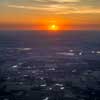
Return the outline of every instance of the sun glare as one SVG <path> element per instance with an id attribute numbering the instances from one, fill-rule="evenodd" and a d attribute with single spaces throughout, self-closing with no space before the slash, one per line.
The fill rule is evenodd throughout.
<path id="1" fill-rule="evenodd" d="M 50 30 L 54 31 L 59 29 L 57 25 L 53 24 L 51 25 L 49 25 L 49 30 Z"/>

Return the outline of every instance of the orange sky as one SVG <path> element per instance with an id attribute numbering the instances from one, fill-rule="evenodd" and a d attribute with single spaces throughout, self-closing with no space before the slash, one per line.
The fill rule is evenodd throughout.
<path id="1" fill-rule="evenodd" d="M 98 0 L 90 0 L 92 1 L 86 0 L 47 0 L 21 0 L 1 0 L 0 3 L 0 29 L 41 29 L 46 30 L 49 25 L 54 24 L 58 25 L 60 30 L 71 29 L 96 29 L 96 30 L 100 29 L 100 1 Z"/>

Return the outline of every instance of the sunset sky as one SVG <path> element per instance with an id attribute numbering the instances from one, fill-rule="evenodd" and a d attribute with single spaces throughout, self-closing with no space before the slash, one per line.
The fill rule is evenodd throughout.
<path id="1" fill-rule="evenodd" d="M 96 29 L 96 30 L 100 29 L 100 0 L 0 0 L 0 29 L 7 28 L 13 28 L 17 27 L 22 28 L 30 28 L 30 27 L 34 29 L 46 29 L 46 26 L 50 24 L 55 24 L 61 27 L 63 28 L 61 29 L 71 29 L 69 28 L 76 29 Z"/>

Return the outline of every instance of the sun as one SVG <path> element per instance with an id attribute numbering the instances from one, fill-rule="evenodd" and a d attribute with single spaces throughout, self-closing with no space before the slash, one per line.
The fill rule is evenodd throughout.
<path id="1" fill-rule="evenodd" d="M 55 24 L 51 24 L 53 25 L 49 25 L 48 29 L 54 31 L 59 30 L 59 27 Z"/>

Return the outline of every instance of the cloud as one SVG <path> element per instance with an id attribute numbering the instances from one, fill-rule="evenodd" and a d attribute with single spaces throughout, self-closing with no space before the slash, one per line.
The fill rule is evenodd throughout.
<path id="1" fill-rule="evenodd" d="M 67 12 L 61 11 L 63 12 L 58 12 L 55 14 L 61 15 L 74 14 L 100 14 L 100 9 L 90 9 L 88 10 L 83 10 L 71 11 L 65 11 Z"/>
<path id="2" fill-rule="evenodd" d="M 65 4 L 72 3 L 76 3 L 80 1 L 81 0 L 8 0 L 6 1 L 10 4 L 28 4 L 36 6 L 39 5 L 46 5 L 59 4 L 63 4 L 67 3 Z"/>
<path id="3" fill-rule="evenodd" d="M 50 11 L 52 12 L 55 11 L 59 10 L 55 8 L 54 10 L 51 6 L 49 6 L 45 7 L 47 6 L 43 7 L 38 7 L 36 6 L 32 7 L 34 6 L 30 6 L 18 5 L 8 5 L 9 9 L 10 8 L 22 9 L 29 10 L 35 10 L 42 11 L 40 10 L 45 11 Z"/>
<path id="4" fill-rule="evenodd" d="M 53 1 L 62 2 L 60 3 L 65 2 L 63 3 L 68 2 L 80 2 L 80 0 L 51 0 Z"/>
<path id="5" fill-rule="evenodd" d="M 91 7 L 78 7 L 78 8 L 71 6 L 73 7 L 69 6 L 65 7 L 66 6 L 57 5 L 53 5 L 45 7 L 41 7 L 43 8 L 39 7 L 28 6 L 20 5 L 8 5 L 8 7 L 13 8 L 23 9 L 30 10 L 37 10 L 41 11 L 41 10 L 45 11 L 49 11 L 53 13 L 54 11 L 56 15 L 57 14 L 70 14 L 74 13 L 83 14 L 89 14 L 96 13 L 100 13 L 100 8 L 95 8 L 95 9 Z"/>
<path id="6" fill-rule="evenodd" d="M 12 8 L 25 9 L 29 10 L 38 9 L 38 7 L 27 6 L 19 5 L 20 6 L 16 5 L 8 5 L 8 7 Z"/>
<path id="7" fill-rule="evenodd" d="M 100 7 L 100 0 L 80 0 L 80 5 L 85 6 L 98 7 Z"/>
<path id="8" fill-rule="evenodd" d="M 24 4 L 37 5 L 44 5 L 57 4 L 66 4 L 64 3 L 68 4 L 69 3 L 82 5 L 86 6 L 90 5 L 91 6 L 100 6 L 100 0 L 3 0 L 5 1 L 12 4 Z"/>
<path id="9" fill-rule="evenodd" d="M 33 10 L 33 13 L 38 12 L 44 11 L 44 12 L 40 14 L 44 15 L 43 14 L 51 13 L 55 15 L 57 14 L 60 15 L 75 14 L 100 14 L 100 7 L 96 6 L 98 2 L 99 4 L 100 2 L 100 1 L 94 0 L 22 0 L 24 1 L 17 0 L 15 3 L 15 0 L 7 0 L 9 1 L 8 6 L 10 8 L 22 9 L 29 10 Z"/>

